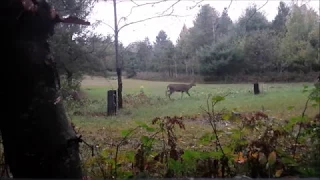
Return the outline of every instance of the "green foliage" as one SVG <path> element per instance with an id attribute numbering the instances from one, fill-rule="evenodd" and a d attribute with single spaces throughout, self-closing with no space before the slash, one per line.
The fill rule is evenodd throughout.
<path id="1" fill-rule="evenodd" d="M 126 62 L 127 70 L 131 76 L 135 76 L 139 71 L 152 72 L 157 72 L 160 79 L 165 78 L 174 79 L 178 78 L 181 74 L 185 74 L 187 79 L 191 79 L 190 75 L 199 75 L 204 76 L 204 80 L 221 80 L 228 81 L 231 76 L 239 81 L 254 81 L 268 79 L 268 81 L 279 81 L 306 80 L 308 76 L 301 76 L 301 80 L 296 74 L 289 77 L 284 74 L 289 73 L 308 73 L 319 70 L 320 64 L 318 59 L 319 47 L 319 15 L 312 9 L 305 5 L 299 6 L 295 1 L 290 5 L 280 1 L 278 8 L 278 12 L 273 21 L 269 22 L 264 14 L 255 5 L 247 7 L 237 21 L 233 22 L 229 16 L 226 8 L 219 16 L 216 9 L 207 4 L 202 6 L 194 20 L 193 26 L 189 27 L 183 26 L 175 47 L 165 32 L 165 29 L 160 31 L 153 46 L 147 41 L 145 43 L 137 42 L 132 44 L 139 44 L 137 50 L 133 52 L 134 60 L 130 60 L 131 55 L 125 58 Z M 255 79 L 248 79 L 253 75 Z M 151 77 L 145 77 L 145 79 L 151 79 Z"/>
<path id="2" fill-rule="evenodd" d="M 161 30 L 162 31 L 159 31 L 157 38 L 156 36 L 156 41 L 154 45 L 154 57 L 153 62 L 154 60 L 155 64 L 154 68 L 156 68 L 156 71 L 167 72 L 168 72 L 170 76 L 172 75 L 173 71 L 172 67 L 174 62 L 172 60 L 174 57 L 174 46 L 170 39 L 169 40 L 165 31 Z"/>
<path id="3" fill-rule="evenodd" d="M 237 42 L 232 38 L 224 37 L 226 38 L 210 46 L 206 46 L 200 49 L 197 53 L 198 57 L 200 61 L 200 72 L 204 75 L 212 75 L 212 74 L 217 76 L 228 75 L 232 75 L 241 72 L 243 67 L 243 62 L 244 60 L 240 50 L 241 46 L 240 47 L 238 42 Z"/>
<path id="4" fill-rule="evenodd" d="M 280 35 L 284 34 L 286 30 L 286 19 L 289 14 L 290 8 L 290 7 L 285 4 L 285 3 L 281 1 L 278 7 L 278 13 L 272 23 L 272 28 Z"/>
<path id="5" fill-rule="evenodd" d="M 213 103 L 217 103 L 221 101 L 225 100 L 225 97 L 221 96 L 213 96 L 211 99 L 211 100 Z"/>
<path id="6" fill-rule="evenodd" d="M 142 71 L 146 71 L 147 69 L 151 69 L 155 67 L 153 67 L 151 62 L 154 57 L 153 54 L 153 48 L 148 38 L 145 38 L 145 40 L 132 43 L 125 48 L 128 49 L 123 52 L 123 53 L 125 68 L 126 74 L 127 72 L 127 77 L 130 78 L 136 76 L 136 73 Z"/>
<path id="7" fill-rule="evenodd" d="M 61 23 L 55 27 L 55 33 L 49 40 L 51 51 L 51 55 L 57 63 L 57 68 L 61 75 L 66 75 L 69 80 L 78 80 L 77 76 L 82 76 L 83 74 L 92 75 L 106 75 L 106 71 L 109 70 L 108 65 L 104 60 L 108 55 L 112 53 L 112 40 L 111 36 L 104 37 L 90 32 L 88 28 L 90 26 L 83 26 Z M 59 1 L 49 0 L 58 12 L 61 17 L 70 15 L 75 16 L 81 19 L 85 19 L 89 17 L 95 3 L 95 1 L 87 0 L 63 0 Z"/>
<path id="8" fill-rule="evenodd" d="M 215 136 L 210 133 L 205 133 L 204 135 L 199 138 L 201 139 L 199 139 L 201 144 L 206 145 L 210 144 L 211 143 L 216 139 L 216 136 Z"/>
<path id="9" fill-rule="evenodd" d="M 246 8 L 245 13 L 239 18 L 239 22 L 238 24 L 242 31 L 246 32 L 247 33 L 265 29 L 268 28 L 269 24 L 269 23 L 265 15 L 259 11 L 257 9 L 256 5 L 254 5 Z"/>

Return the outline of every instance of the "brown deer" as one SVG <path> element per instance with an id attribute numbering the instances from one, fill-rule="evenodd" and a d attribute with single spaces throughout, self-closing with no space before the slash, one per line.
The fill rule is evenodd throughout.
<path id="1" fill-rule="evenodd" d="M 184 92 L 188 94 L 190 97 L 189 91 L 188 93 L 189 89 L 190 89 L 194 86 L 196 86 L 196 85 L 193 80 L 190 84 L 170 84 L 167 86 L 166 95 L 167 97 L 168 95 L 171 100 L 171 97 L 170 96 L 175 92 L 181 92 L 181 100 Z M 169 91 L 169 96 L 168 94 Z"/>

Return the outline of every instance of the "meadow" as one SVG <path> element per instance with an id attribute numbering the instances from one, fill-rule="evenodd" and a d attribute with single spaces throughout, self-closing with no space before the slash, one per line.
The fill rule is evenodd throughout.
<path id="1" fill-rule="evenodd" d="M 300 142 L 308 145 L 310 152 L 313 147 L 310 142 L 311 135 L 299 135 L 303 125 L 299 123 L 301 115 L 305 108 L 305 103 L 308 98 L 308 93 L 302 93 L 305 86 L 313 87 L 313 83 L 260 83 L 261 94 L 253 95 L 253 84 L 198 84 L 189 91 L 191 98 L 185 93 L 181 99 L 181 93 L 174 93 L 170 101 L 165 95 L 166 87 L 170 82 L 159 82 L 129 79 L 123 79 L 123 92 L 124 108 L 120 110 L 116 116 L 105 116 L 107 107 L 106 102 L 106 95 L 108 90 L 117 88 L 117 81 L 98 77 L 86 77 L 82 82 L 81 88 L 90 101 L 82 105 L 67 105 L 67 111 L 78 132 L 82 135 L 84 140 L 88 143 L 95 146 L 96 151 L 100 156 L 91 157 L 91 150 L 86 145 L 82 145 L 83 158 L 85 169 L 90 176 L 108 178 L 116 176 L 125 178 L 135 176 L 142 173 L 147 173 L 149 177 L 183 177 L 187 176 L 200 177 L 210 177 L 203 174 L 210 172 L 217 177 L 234 177 L 236 172 L 253 178 L 252 172 L 259 168 L 260 177 L 277 177 L 296 174 L 290 169 L 284 169 L 290 166 L 291 162 L 298 160 L 291 157 L 291 146 Z M 270 164 L 274 156 L 285 158 L 283 162 L 288 163 L 279 170 L 278 163 L 272 162 L 278 167 L 268 171 L 263 167 L 253 166 L 240 170 L 236 168 L 227 173 L 222 170 L 224 167 L 222 159 L 217 172 L 209 166 L 201 170 L 197 169 L 202 165 L 200 161 L 215 158 L 228 157 L 230 162 L 238 165 L 239 157 L 242 163 L 252 163 L 253 154 L 242 154 L 258 142 L 269 147 L 258 150 L 259 155 L 253 155 L 260 161 L 262 156 L 268 157 L 266 161 Z M 247 113 L 254 112 L 262 112 L 270 117 L 266 120 L 259 120 L 259 114 L 248 115 L 249 118 L 239 119 L 232 123 L 229 115 L 227 118 L 229 123 L 221 123 L 225 118 L 217 113 L 224 109 L 235 112 Z M 207 100 L 209 94 L 216 97 L 219 102 L 215 107 L 215 112 L 206 117 Z M 155 159 L 161 155 L 166 154 L 172 158 L 172 151 L 178 159 L 154 164 Z M 310 102 L 304 116 L 312 118 L 320 111 Z M 137 155 L 143 151 L 144 160 L 137 160 Z M 268 134 L 271 129 L 275 137 L 270 139 Z M 303 169 L 303 174 L 308 177 L 310 173 Z M 218 100 L 226 94 L 230 94 L 222 101 Z M 174 175 L 168 176 L 169 170 L 174 170 Z M 156 170 L 160 168 L 167 169 L 160 173 Z M 240 153 L 235 149 L 246 147 Z M 293 154 L 300 153 L 300 149 L 294 150 Z M 143 161 L 143 169 L 137 162 Z M 180 151 L 189 152 L 181 155 Z M 178 162 L 179 157 L 185 161 Z M 308 123 L 314 122 L 308 118 Z M 153 164 L 150 170 L 150 163 Z"/>
<path id="2" fill-rule="evenodd" d="M 191 115 L 203 112 L 200 107 L 206 106 L 206 101 L 208 94 L 217 95 L 224 95 L 232 93 L 226 97 L 226 100 L 219 105 L 218 109 L 224 108 L 242 112 L 251 111 L 258 111 L 263 109 L 269 114 L 278 118 L 285 118 L 289 116 L 300 114 L 304 108 L 304 104 L 307 99 L 307 94 L 302 94 L 303 86 L 312 86 L 312 83 L 290 83 L 260 84 L 261 94 L 257 95 L 253 95 L 253 84 L 198 84 L 190 89 L 190 98 L 185 92 L 181 100 L 181 93 L 175 93 L 171 96 L 173 100 L 169 100 L 165 95 L 166 86 L 171 82 L 157 82 L 141 80 L 123 79 L 123 96 L 130 95 L 135 95 L 139 94 L 142 88 L 145 95 L 155 100 L 154 104 L 142 104 L 135 107 L 124 104 L 124 109 L 120 111 L 120 117 L 103 117 L 99 123 L 108 123 L 108 121 L 127 120 L 125 121 L 136 120 L 149 121 L 158 116 L 187 115 Z M 95 77 L 94 78 L 86 77 L 82 83 L 82 88 L 87 94 L 90 99 L 97 100 L 101 102 L 95 106 L 89 107 L 90 111 L 105 112 L 107 107 L 106 102 L 106 95 L 108 90 L 117 89 L 117 81 L 113 80 Z M 307 113 L 315 113 L 314 109 L 309 108 Z M 80 122 L 83 123 L 94 121 L 95 118 Z M 294 106 L 294 110 L 288 111 L 289 106 Z M 78 121 L 77 117 L 74 121 Z"/>

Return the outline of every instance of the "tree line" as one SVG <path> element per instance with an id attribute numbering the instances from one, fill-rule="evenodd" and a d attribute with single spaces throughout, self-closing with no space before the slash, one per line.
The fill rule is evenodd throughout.
<path id="1" fill-rule="evenodd" d="M 123 57 L 125 70 L 129 77 L 134 77 L 140 72 L 156 72 L 170 78 L 174 78 L 183 75 L 199 75 L 210 80 L 210 78 L 222 78 L 228 76 L 251 75 L 259 77 L 268 74 L 273 74 L 280 75 L 286 73 L 305 74 L 320 71 L 320 62 L 318 58 L 319 50 L 319 16 L 312 8 L 308 8 L 306 4 L 300 5 L 293 2 L 290 5 L 280 1 L 278 8 L 278 12 L 274 19 L 270 22 L 263 13 L 259 11 L 255 5 L 247 7 L 242 15 L 236 21 L 232 21 L 228 14 L 228 10 L 226 7 L 221 14 L 213 7 L 207 4 L 201 7 L 193 23 L 192 27 L 188 28 L 184 25 L 175 46 L 164 30 L 160 30 L 153 43 L 147 38 L 142 41 L 132 42 L 126 49 L 125 56 Z"/>
<path id="2" fill-rule="evenodd" d="M 254 5 L 247 7 L 243 13 L 236 21 L 232 21 L 228 14 L 228 8 L 224 9 L 221 14 L 213 7 L 207 4 L 202 6 L 195 18 L 192 27 L 183 26 L 175 44 L 171 41 L 164 29 L 160 30 L 153 43 L 149 38 L 129 44 L 125 46 L 119 41 L 119 58 L 122 69 L 129 78 L 150 78 L 151 76 L 142 77 L 143 73 L 154 73 L 161 78 L 172 79 L 183 77 L 200 77 L 207 81 L 223 79 L 227 77 L 235 77 L 250 76 L 259 78 L 269 76 L 269 80 L 283 80 L 288 73 L 294 76 L 300 74 L 302 78 L 312 79 L 316 77 L 303 75 L 320 71 L 319 48 L 319 16 L 316 11 L 306 5 L 299 5 L 294 1 L 290 3 L 280 2 L 278 6 L 278 13 L 272 21 L 268 21 L 265 15 Z M 66 24 L 57 25 L 55 34 L 51 39 L 52 55 L 57 62 L 59 72 L 68 79 L 69 85 L 75 79 L 80 79 L 84 74 L 108 76 L 115 73 L 116 66 L 114 44 L 114 35 L 103 36 L 92 32 L 85 26 L 78 26 Z M 68 1 L 49 1 L 63 14 L 72 14 L 84 19 L 88 17 L 94 4 L 91 0 L 81 0 L 80 4 L 74 0 Z M 99 24 L 92 24 L 92 28 Z M 246 81 L 249 79 L 241 79 Z"/>

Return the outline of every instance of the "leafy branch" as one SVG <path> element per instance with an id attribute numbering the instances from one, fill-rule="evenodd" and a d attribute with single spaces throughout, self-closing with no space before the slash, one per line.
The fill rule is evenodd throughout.
<path id="1" fill-rule="evenodd" d="M 319 83 L 316 83 L 315 86 L 315 88 L 311 90 L 310 95 L 309 93 L 308 98 L 306 102 L 300 118 L 298 133 L 297 134 L 295 140 L 293 152 L 293 157 L 295 157 L 296 152 L 298 144 L 299 137 L 300 137 L 303 125 L 303 123 L 302 121 L 304 120 L 306 111 L 308 107 L 309 102 L 312 101 L 312 100 L 317 102 L 320 103 L 319 98 L 320 98 L 319 96 L 320 88 Z M 305 86 L 303 92 L 308 92 L 307 88 L 309 87 L 307 86 Z"/>
<path id="2" fill-rule="evenodd" d="M 225 98 L 225 97 L 232 93 L 229 93 L 224 96 L 213 96 L 211 99 L 211 107 L 210 104 L 209 100 L 211 96 L 212 95 L 208 95 L 207 102 L 207 109 L 202 108 L 204 107 L 200 107 L 209 117 L 209 122 L 212 128 L 214 134 L 216 138 L 216 143 L 223 155 L 224 156 L 225 156 L 225 152 L 224 152 L 218 136 L 217 125 L 216 123 L 218 122 L 217 119 L 217 114 L 215 112 L 215 106 L 220 102 L 226 99 Z"/>
<path id="3" fill-rule="evenodd" d="M 123 131 L 123 133 L 124 137 L 122 139 L 116 146 L 115 158 L 114 159 L 115 167 L 114 171 L 115 179 L 117 179 L 117 174 L 118 162 L 117 164 L 118 160 L 118 156 L 121 145 L 122 146 L 125 141 L 126 143 L 126 141 L 130 135 L 134 133 L 134 132 L 140 128 L 140 126 L 137 126 L 137 127 L 129 131 Z"/>

